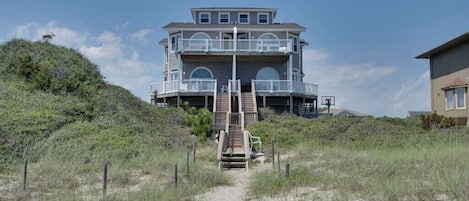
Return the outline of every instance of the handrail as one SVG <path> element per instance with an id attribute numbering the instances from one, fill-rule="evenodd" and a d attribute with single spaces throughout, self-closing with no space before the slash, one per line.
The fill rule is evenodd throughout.
<path id="1" fill-rule="evenodd" d="M 241 87 L 240 80 L 236 80 L 237 86 L 238 103 L 238 111 L 241 112 L 242 112 L 242 102 L 241 91 Z"/>
<path id="2" fill-rule="evenodd" d="M 252 98 L 254 107 L 254 111 L 257 115 L 258 110 L 257 112 L 257 104 L 256 93 L 256 89 L 254 80 L 252 80 L 251 83 L 251 88 Z M 256 119 L 257 121 L 257 118 Z"/>
<path id="3" fill-rule="evenodd" d="M 222 158 L 222 154 L 225 140 L 225 133 L 226 135 L 225 131 L 221 130 L 219 135 L 218 144 L 217 155 L 217 159 L 219 162 Z"/>

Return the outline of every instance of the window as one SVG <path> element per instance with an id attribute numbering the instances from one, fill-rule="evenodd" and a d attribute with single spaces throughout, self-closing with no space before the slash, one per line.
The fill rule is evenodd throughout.
<path id="1" fill-rule="evenodd" d="M 197 67 L 199 68 L 194 69 L 191 74 L 191 79 L 213 79 L 213 75 L 212 73 L 208 68 L 204 67 Z"/>
<path id="2" fill-rule="evenodd" d="M 230 14 L 228 13 L 219 13 L 219 24 L 229 24 L 230 20 Z"/>
<path id="3" fill-rule="evenodd" d="M 210 22 L 210 13 L 205 12 L 201 12 L 200 14 L 199 12 L 199 20 L 200 24 L 209 24 Z"/>
<path id="4" fill-rule="evenodd" d="M 258 16 L 258 24 L 267 24 L 269 23 L 268 14 L 264 13 L 259 13 Z"/>
<path id="5" fill-rule="evenodd" d="M 290 38 L 292 43 L 292 48 L 294 52 L 298 52 L 298 37 L 294 36 L 289 36 L 289 40 Z"/>
<path id="6" fill-rule="evenodd" d="M 175 51 L 179 50 L 179 43 L 180 35 L 174 35 L 172 36 L 171 37 L 171 51 Z"/>
<path id="7" fill-rule="evenodd" d="M 256 75 L 256 80 L 279 80 L 279 76 L 278 71 L 271 67 L 264 67 L 258 71 Z"/>
<path id="8" fill-rule="evenodd" d="M 279 49 L 280 44 L 278 39 L 277 36 L 271 33 L 264 33 L 266 34 L 262 34 L 259 38 L 260 39 L 258 42 L 258 50 L 261 51 L 278 51 Z"/>
<path id="9" fill-rule="evenodd" d="M 239 19 L 239 24 L 248 24 L 249 22 L 249 17 L 248 13 L 241 13 L 240 12 L 239 17 L 238 21 Z"/>
<path id="10" fill-rule="evenodd" d="M 449 89 L 445 91 L 445 95 L 446 107 L 447 110 L 458 109 L 465 109 L 466 107 L 466 89 L 465 87 L 463 88 Z"/>
<path id="11" fill-rule="evenodd" d="M 454 91 L 452 90 L 447 90 L 446 92 L 445 90 L 446 104 L 446 108 L 447 110 L 451 110 L 454 109 L 454 99 L 453 101 L 454 93 L 453 95 Z"/>
<path id="12" fill-rule="evenodd" d="M 205 33 L 199 32 L 201 33 L 197 33 L 192 36 L 190 42 L 190 49 L 193 50 L 207 50 L 210 45 L 210 36 Z"/>
<path id="13" fill-rule="evenodd" d="M 465 94 L 466 88 L 459 88 L 455 89 L 456 91 L 455 96 L 456 94 L 456 108 L 459 109 L 465 109 L 466 107 L 466 96 Z"/>

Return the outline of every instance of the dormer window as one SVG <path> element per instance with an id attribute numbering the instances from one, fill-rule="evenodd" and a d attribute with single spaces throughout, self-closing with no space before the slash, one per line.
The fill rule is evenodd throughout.
<path id="1" fill-rule="evenodd" d="M 248 24 L 249 22 L 249 14 L 247 13 L 239 13 L 239 18 L 238 20 L 239 24 Z"/>
<path id="2" fill-rule="evenodd" d="M 229 24 L 230 20 L 230 14 L 226 12 L 226 14 L 224 11 L 223 13 L 219 13 L 219 24 Z"/>
<path id="3" fill-rule="evenodd" d="M 258 13 L 258 24 L 267 24 L 269 23 L 268 14 L 266 13 Z"/>
<path id="4" fill-rule="evenodd" d="M 199 23 L 202 24 L 210 24 L 210 13 L 208 12 L 202 12 L 200 13 L 199 14 Z"/>

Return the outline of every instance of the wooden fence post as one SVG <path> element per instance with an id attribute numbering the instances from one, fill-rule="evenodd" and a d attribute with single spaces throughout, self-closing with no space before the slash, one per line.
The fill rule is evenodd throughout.
<path id="1" fill-rule="evenodd" d="M 175 163 L 174 175 L 175 187 L 177 187 L 178 173 L 177 163 L 176 165 Z"/>
<path id="2" fill-rule="evenodd" d="M 274 140 L 272 137 L 271 141 L 272 155 L 272 165 L 274 169 L 275 167 L 275 149 Z"/>
<path id="3" fill-rule="evenodd" d="M 190 161 L 190 150 L 187 151 L 186 166 L 186 175 L 189 175 Z"/>
<path id="4" fill-rule="evenodd" d="M 106 162 L 104 163 L 103 172 L 103 196 L 105 196 L 106 195 L 107 185 L 108 168 L 108 162 Z"/>
<path id="5" fill-rule="evenodd" d="M 196 159 L 196 143 L 194 140 L 193 144 L 192 149 L 193 147 L 193 162 L 195 165 Z"/>
<path id="6" fill-rule="evenodd" d="M 289 177 L 290 165 L 288 164 L 286 164 L 286 177 Z"/>
<path id="7" fill-rule="evenodd" d="M 279 172 L 280 172 L 281 168 L 279 167 L 281 167 L 280 162 L 280 152 L 277 152 L 277 160 Z"/>
<path id="8" fill-rule="evenodd" d="M 25 192 L 27 185 L 27 171 L 28 163 L 28 159 L 25 159 L 24 164 L 23 179 L 23 189 Z"/>

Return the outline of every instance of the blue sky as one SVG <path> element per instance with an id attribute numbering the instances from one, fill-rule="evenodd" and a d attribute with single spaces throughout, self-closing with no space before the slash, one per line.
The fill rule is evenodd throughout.
<path id="1" fill-rule="evenodd" d="M 59 0 L 17 0 L 4 2 L 0 8 L 0 43 L 16 38 L 39 40 L 42 34 L 52 32 L 57 36 L 51 42 L 78 50 L 99 66 L 102 73 L 108 82 L 124 87 L 145 101 L 149 101 L 150 83 L 162 81 L 163 57 L 163 49 L 157 42 L 168 36 L 161 28 L 171 22 L 192 22 L 190 8 L 199 7 L 225 7 L 234 6 L 278 8 L 276 22 L 295 22 L 307 28 L 301 37 L 309 43 L 304 52 L 305 81 L 319 85 L 319 96 L 336 95 L 336 108 L 346 108 L 378 116 L 406 117 L 409 111 L 422 110 L 430 111 L 430 98 L 429 65 L 428 60 L 418 60 L 414 57 L 468 31 L 469 1 L 463 0 L 404 0 L 388 1 L 366 0 L 238 0 L 234 1 L 218 0 L 125 1 Z"/>

